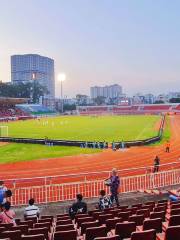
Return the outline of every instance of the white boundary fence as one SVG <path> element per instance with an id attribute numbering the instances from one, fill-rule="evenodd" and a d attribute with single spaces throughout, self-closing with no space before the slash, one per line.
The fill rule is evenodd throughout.
<path id="1" fill-rule="evenodd" d="M 98 197 L 100 189 L 105 189 L 109 194 L 109 188 L 105 185 L 104 180 L 93 180 L 91 181 L 87 180 L 83 180 L 85 181 L 56 184 L 50 184 L 38 186 L 24 187 L 15 187 L 13 190 L 12 205 L 25 205 L 31 197 L 35 198 L 37 203 L 46 203 L 63 201 L 75 199 L 77 193 L 82 193 L 85 198 L 89 198 Z M 124 193 L 133 192 L 141 190 L 153 189 L 161 187 L 169 186 L 177 184 L 180 184 L 180 169 L 174 169 L 172 170 L 164 171 L 153 174 L 154 173 L 133 176 L 129 177 L 121 177 L 121 185 L 120 192 Z"/>

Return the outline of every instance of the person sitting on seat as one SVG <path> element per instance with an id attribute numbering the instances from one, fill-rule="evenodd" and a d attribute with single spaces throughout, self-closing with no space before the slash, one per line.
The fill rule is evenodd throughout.
<path id="1" fill-rule="evenodd" d="M 14 221 L 15 213 L 14 211 L 10 209 L 11 207 L 11 203 L 9 202 L 5 202 L 2 206 L 2 210 L 3 210 L 1 214 L 0 215 L 0 221 L 3 223 L 13 223 L 15 226 L 15 219 Z"/>
<path id="2" fill-rule="evenodd" d="M 69 209 L 69 214 L 72 219 L 74 219 L 75 215 L 81 213 L 79 214 L 86 213 L 87 213 L 87 205 L 86 203 L 82 201 L 83 197 L 82 194 L 77 194 L 76 199 L 77 199 L 76 202 L 75 201 Z"/>
<path id="3" fill-rule="evenodd" d="M 25 208 L 24 217 L 26 219 L 30 218 L 35 217 L 39 218 L 40 212 L 38 207 L 34 205 L 35 201 L 32 197 L 29 201 L 29 206 Z"/>
<path id="4" fill-rule="evenodd" d="M 98 205 L 100 210 L 104 210 L 105 208 L 109 208 L 113 205 L 112 204 L 110 197 L 107 196 L 105 190 L 101 190 L 100 192 L 100 196 Z"/>

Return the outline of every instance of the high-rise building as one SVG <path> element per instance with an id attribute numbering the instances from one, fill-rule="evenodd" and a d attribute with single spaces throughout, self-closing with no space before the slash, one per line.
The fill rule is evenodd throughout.
<path id="1" fill-rule="evenodd" d="M 97 86 L 95 86 L 90 88 L 90 94 L 92 99 L 97 98 L 99 96 L 101 96 L 107 98 L 111 98 L 113 99 L 121 97 L 122 93 L 122 87 L 120 85 L 116 84 L 108 86 L 101 87 Z"/>
<path id="2" fill-rule="evenodd" d="M 17 84 L 22 82 L 25 83 L 30 82 L 37 81 L 43 86 L 47 87 L 48 93 L 49 91 L 48 97 L 50 97 L 54 98 L 55 96 L 55 88 L 54 67 L 54 60 L 50 58 L 38 55 L 39 54 L 26 54 L 22 55 L 15 55 L 11 56 L 11 80 L 13 84 Z"/>

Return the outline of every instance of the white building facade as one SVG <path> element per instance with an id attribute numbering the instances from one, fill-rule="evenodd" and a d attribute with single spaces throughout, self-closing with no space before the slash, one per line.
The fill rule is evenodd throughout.
<path id="1" fill-rule="evenodd" d="M 122 96 L 122 87 L 120 85 L 116 84 L 113 85 L 105 86 L 104 87 L 96 86 L 90 88 L 90 95 L 92 99 L 99 97 L 99 96 L 107 98 L 118 98 Z"/>

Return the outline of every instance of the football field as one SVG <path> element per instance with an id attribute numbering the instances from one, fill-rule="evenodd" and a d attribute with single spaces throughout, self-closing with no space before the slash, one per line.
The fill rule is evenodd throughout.
<path id="1" fill-rule="evenodd" d="M 68 116 L 36 119 L 23 121 L 18 121 L 6 123 L 1 123 L 1 126 L 8 126 L 8 133 L 9 137 L 39 138 L 43 138 L 48 137 L 49 139 L 95 141 L 107 141 L 110 143 L 113 141 L 139 140 L 149 138 L 157 135 L 160 120 L 160 116 L 148 116 L 143 115 L 139 116 L 100 116 L 96 117 L 84 116 Z M 27 144 L 11 143 L 6 145 L 0 145 L 0 163 L 6 163 L 24 161 L 29 161 L 39 159 L 45 159 L 84 154 L 94 154 L 103 150 L 97 149 L 88 149 L 76 147 L 58 146 L 49 147 L 44 145 L 32 144 Z"/>
<path id="2" fill-rule="evenodd" d="M 160 116 L 142 115 L 140 116 L 97 116 L 99 117 L 91 116 L 68 116 L 48 118 L 44 118 L 32 120 L 20 121 L 5 123 L 3 124 L 8 127 L 9 136 L 12 137 L 43 138 L 47 137 L 51 139 L 73 140 L 92 141 L 108 141 L 108 142 L 125 140 L 140 140 L 155 136 L 157 133 L 156 123 L 160 122 Z"/>

